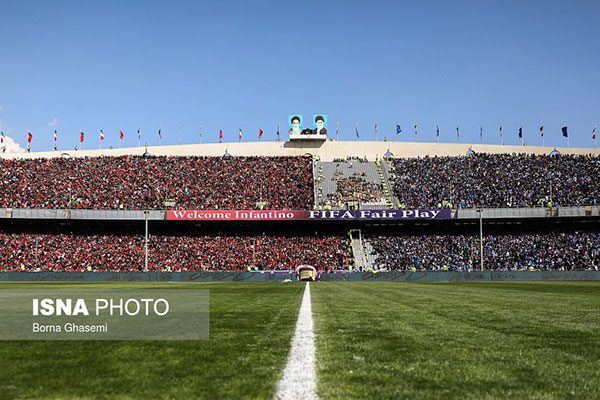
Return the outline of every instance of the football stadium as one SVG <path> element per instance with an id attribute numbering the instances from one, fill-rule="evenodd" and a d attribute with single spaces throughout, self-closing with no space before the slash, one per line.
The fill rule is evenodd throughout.
<path id="1" fill-rule="evenodd" d="M 596 4 L 438 2 L 424 3 L 305 2 L 296 4 L 269 2 L 64 2 L 28 5 L 4 1 L 0 74 L 0 399 L 121 399 L 600 399 L 600 152 L 596 140 L 599 45 L 594 20 L 600 10 Z"/>
<path id="2" fill-rule="evenodd" d="M 235 398 L 564 397 L 594 398 L 598 393 L 598 330 L 600 298 L 600 184 L 600 154 L 597 150 L 462 144 L 421 144 L 401 142 L 343 142 L 291 136 L 288 141 L 265 143 L 229 143 L 65 152 L 15 153 L 2 156 L 1 278 L 7 304 L 4 312 L 10 313 L 11 289 L 39 295 L 66 288 L 73 293 L 88 290 L 138 290 L 199 288 L 209 290 L 209 337 L 204 340 L 110 340 L 71 336 L 74 329 L 103 331 L 104 325 L 36 325 L 27 342 L 3 335 L 3 398 Z M 64 336 L 45 337 L 56 326 Z"/>

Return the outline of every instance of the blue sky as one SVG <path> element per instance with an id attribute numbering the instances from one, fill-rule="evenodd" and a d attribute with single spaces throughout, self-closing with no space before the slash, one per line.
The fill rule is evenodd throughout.
<path id="1" fill-rule="evenodd" d="M 158 129 L 162 124 L 163 144 L 178 144 L 181 125 L 184 143 L 198 143 L 200 125 L 204 142 L 216 142 L 221 128 L 226 141 L 238 141 L 238 128 L 243 128 L 243 141 L 257 141 L 259 128 L 265 132 L 262 140 L 275 140 L 277 124 L 281 125 L 282 138 L 286 138 L 288 114 L 298 113 L 308 117 L 319 113 L 328 114 L 330 136 L 335 137 L 335 123 L 340 121 L 340 140 L 356 140 L 354 124 L 359 123 L 360 140 L 374 140 L 374 124 L 378 123 L 379 139 L 395 140 L 395 123 L 399 122 L 403 131 L 399 140 L 415 141 L 414 124 L 419 125 L 419 141 L 435 141 L 435 125 L 440 125 L 440 142 L 456 142 L 456 127 L 460 126 L 461 142 L 479 143 L 479 126 L 483 126 L 483 143 L 500 143 L 499 126 L 504 125 L 504 144 L 519 144 L 518 129 L 523 123 L 526 144 L 541 145 L 539 126 L 545 125 L 545 142 L 549 147 L 566 145 L 559 128 L 569 126 L 570 147 L 593 147 L 592 128 L 600 122 L 600 38 L 599 29 L 600 1 L 302 1 L 230 1 L 208 2 L 125 1 L 33 2 L 0 0 L 0 128 L 25 148 L 28 129 L 34 135 L 32 151 L 51 150 L 54 129 L 58 130 L 60 149 L 78 145 L 80 129 L 86 133 L 84 148 L 98 148 L 100 128 L 105 132 L 104 148 L 119 145 L 118 129 L 125 131 L 124 148 L 137 145 L 137 127 L 141 128 L 143 144 L 158 145 Z"/>

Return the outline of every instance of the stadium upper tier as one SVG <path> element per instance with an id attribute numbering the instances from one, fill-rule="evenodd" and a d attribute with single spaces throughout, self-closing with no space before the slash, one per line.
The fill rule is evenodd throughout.
<path id="1" fill-rule="evenodd" d="M 485 207 L 492 208 L 550 206 L 584 206 L 600 204 L 600 160 L 599 156 L 571 155 L 486 154 L 474 154 L 466 157 L 428 157 L 413 159 L 395 159 L 393 163 L 393 188 L 399 202 L 409 208 L 432 208 L 447 205 L 452 208 L 462 208 Z"/>
<path id="2" fill-rule="evenodd" d="M 116 157 L 29 159 L 0 159 L 0 208 L 36 208 L 137 209 L 162 209 L 166 208 L 185 209 L 255 209 L 263 207 L 274 209 L 310 209 L 313 202 L 313 183 L 311 157 L 164 157 L 122 156 Z"/>
<path id="3" fill-rule="evenodd" d="M 0 158 L 0 208 L 53 209 L 79 208 L 100 210 L 189 209 L 311 209 L 320 207 L 341 208 L 358 203 L 360 208 L 429 208 L 448 207 L 466 209 L 475 207 L 504 208 L 547 206 L 590 206 L 600 204 L 599 151 L 595 149 L 560 149 L 561 153 L 542 147 L 384 142 L 326 142 L 310 143 L 281 142 L 210 144 L 128 149 L 39 153 L 3 154 Z"/>

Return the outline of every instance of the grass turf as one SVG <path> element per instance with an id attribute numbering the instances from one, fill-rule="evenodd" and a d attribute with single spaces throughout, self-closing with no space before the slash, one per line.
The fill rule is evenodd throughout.
<path id="1" fill-rule="evenodd" d="M 317 339 L 319 394 L 325 399 L 472 398 L 580 398 L 585 399 L 600 398 L 600 282 L 474 283 L 333 283 L 321 282 L 311 287 Z"/>
<path id="2" fill-rule="evenodd" d="M 304 286 L 278 283 L 201 283 L 193 286 L 210 290 L 210 341 L 0 341 L 0 399 L 169 399 L 272 398 L 286 361 L 297 318 Z M 110 283 L 106 284 L 42 284 L 46 288 L 82 287 L 99 288 L 190 288 L 192 284 L 139 284 Z M 39 288 L 41 284 L 27 284 L 1 283 L 0 288 Z"/>
<path id="3" fill-rule="evenodd" d="M 311 287 L 317 346 L 319 393 L 323 399 L 377 398 L 600 398 L 600 282 L 472 283 L 448 283 L 318 282 Z M 70 342 L 42 341 L 0 342 L 0 399 L 115 399 L 272 398 L 286 361 L 305 284 L 257 283 L 235 283 L 201 283 L 194 287 L 210 289 L 211 307 L 211 337 L 209 341 Z M 0 288 L 80 287 L 101 288 L 189 288 L 190 284 L 139 284 L 117 283 L 90 284 L 24 283 L 0 283 Z"/>

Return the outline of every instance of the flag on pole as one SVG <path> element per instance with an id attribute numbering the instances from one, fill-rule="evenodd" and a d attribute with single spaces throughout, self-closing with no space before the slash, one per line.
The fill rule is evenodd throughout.
<path id="1" fill-rule="evenodd" d="M 568 138 L 568 135 L 567 126 L 563 127 L 562 128 L 562 135 L 567 138 Z"/>
<path id="2" fill-rule="evenodd" d="M 263 133 L 262 129 L 259 129 L 259 140 L 260 140 L 263 134 Z"/>
<path id="3" fill-rule="evenodd" d="M 124 134 L 122 130 L 120 130 L 120 139 L 122 140 L 124 138 Z"/>
<path id="4" fill-rule="evenodd" d="M 239 128 L 239 140 L 241 140 L 242 136 L 242 130 L 243 129 Z"/>
<path id="5" fill-rule="evenodd" d="M 32 134 L 28 131 L 28 143 L 31 143 L 32 142 L 32 138 L 33 138 Z"/>
<path id="6" fill-rule="evenodd" d="M 142 139 L 141 138 L 140 128 L 139 127 L 137 131 L 138 135 L 138 140 Z"/>
<path id="7" fill-rule="evenodd" d="M 100 131 L 100 140 L 103 141 L 104 139 L 104 134 L 102 128 Z"/>
<path id="8" fill-rule="evenodd" d="M 459 142 L 460 135 L 459 130 L 459 129 L 458 125 L 456 129 L 457 133 L 457 142 Z"/>
<path id="9" fill-rule="evenodd" d="M 418 124 L 416 124 L 414 125 L 415 133 L 416 138 L 418 138 Z"/>
<path id="10" fill-rule="evenodd" d="M 54 130 L 54 142 L 58 141 L 57 140 L 57 130 Z"/>
<path id="11" fill-rule="evenodd" d="M 396 132 L 398 136 L 401 132 L 402 132 L 401 127 L 399 124 L 396 124 Z"/>
<path id="12" fill-rule="evenodd" d="M 521 126 L 518 131 L 518 137 L 522 139 L 523 137 L 523 127 Z"/>
<path id="13" fill-rule="evenodd" d="M 280 138 L 280 126 L 278 123 L 277 130 L 277 139 L 279 142 Z"/>
<path id="14" fill-rule="evenodd" d="M 358 137 L 359 139 L 359 136 L 358 123 L 356 123 L 355 131 L 357 139 Z"/>
<path id="15" fill-rule="evenodd" d="M 4 136 L 5 136 L 3 131 L 1 132 L 0 133 L 0 144 L 4 142 Z"/>
<path id="16" fill-rule="evenodd" d="M 377 141 L 378 131 L 377 122 L 374 127 L 376 139 Z"/>
<path id="17" fill-rule="evenodd" d="M 438 141 L 439 135 L 439 127 L 437 123 L 436 125 L 436 142 Z"/>
<path id="18" fill-rule="evenodd" d="M 161 132 L 162 128 L 159 128 L 158 133 L 160 139 L 162 140 L 162 133 Z"/>
<path id="19" fill-rule="evenodd" d="M 592 138 L 593 139 L 595 140 L 596 138 L 596 126 L 594 126 Z"/>
<path id="20" fill-rule="evenodd" d="M 483 130 L 482 126 L 480 126 L 480 141 L 482 144 L 482 140 Z"/>
<path id="21" fill-rule="evenodd" d="M 222 130 L 220 130 L 219 139 L 222 140 L 223 139 L 223 135 Z"/>
<path id="22" fill-rule="evenodd" d="M 82 131 L 80 131 L 80 143 L 83 143 L 84 139 L 84 132 Z"/>
<path id="23" fill-rule="evenodd" d="M 338 140 L 339 136 L 339 122 L 338 120 L 336 127 L 336 140 Z"/>
<path id="24" fill-rule="evenodd" d="M 541 135 L 541 137 L 544 137 L 544 127 L 543 125 L 538 129 L 540 129 Z"/>

